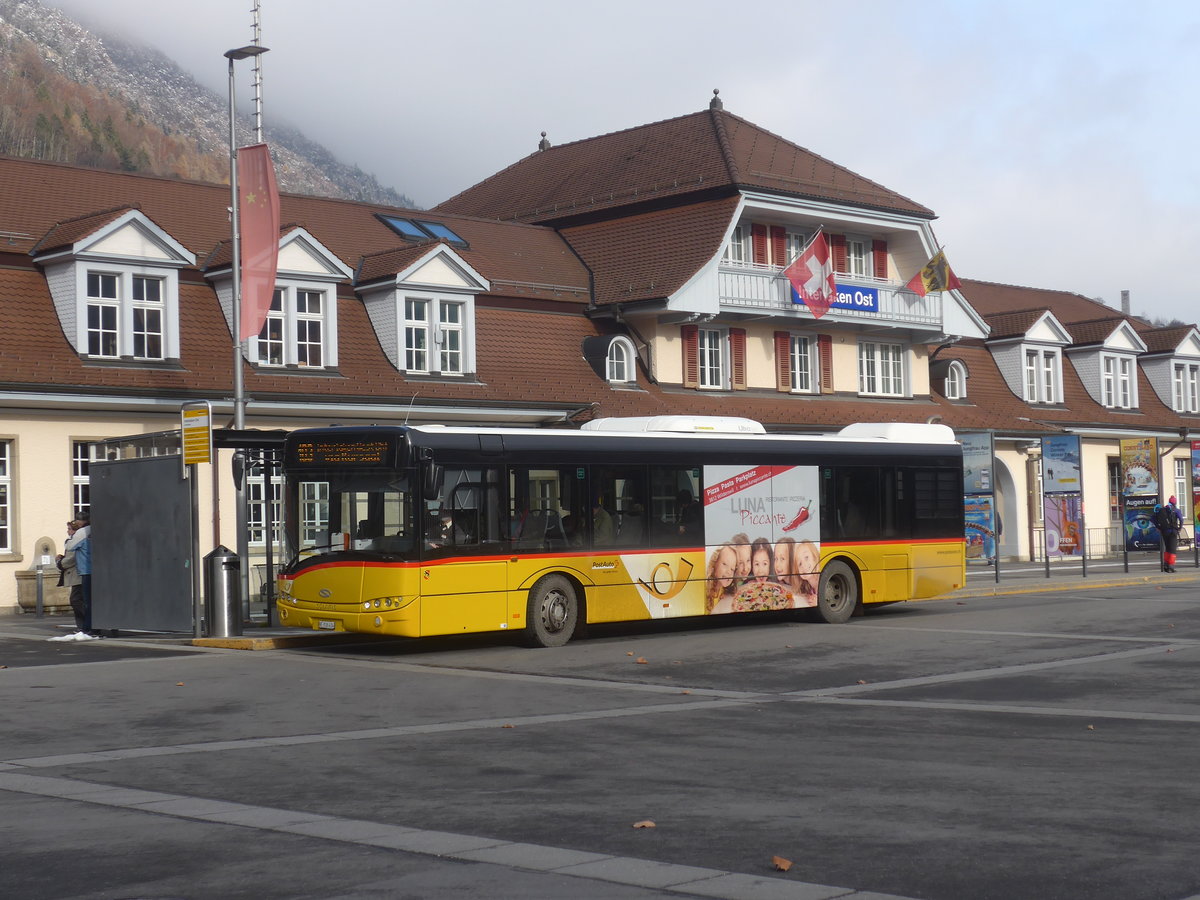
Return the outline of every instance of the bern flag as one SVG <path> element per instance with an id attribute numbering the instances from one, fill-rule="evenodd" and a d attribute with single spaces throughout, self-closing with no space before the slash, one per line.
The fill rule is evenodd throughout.
<path id="1" fill-rule="evenodd" d="M 905 287 L 923 297 L 928 293 L 960 288 L 960 282 L 948 265 L 944 250 L 939 251 L 908 283 Z"/>
<path id="2" fill-rule="evenodd" d="M 831 258 L 828 245 L 823 234 L 820 230 L 793 262 L 784 269 L 783 273 L 792 285 L 794 302 L 807 304 L 816 319 L 826 313 L 836 298 L 836 288 Z"/>
<path id="3" fill-rule="evenodd" d="M 260 333 L 273 299 L 278 257 L 280 208 L 273 166 L 267 144 L 263 143 L 237 149 L 238 176 L 238 205 L 241 245 L 241 314 L 239 342 Z"/>

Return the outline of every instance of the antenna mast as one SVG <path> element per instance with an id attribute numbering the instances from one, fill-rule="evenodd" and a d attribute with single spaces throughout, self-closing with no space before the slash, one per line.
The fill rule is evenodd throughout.
<path id="1" fill-rule="evenodd" d="M 254 125 L 255 143 L 263 143 L 262 83 L 262 53 L 253 58 L 253 73 Z M 253 9 L 253 44 L 261 47 L 261 0 L 254 0 Z"/>

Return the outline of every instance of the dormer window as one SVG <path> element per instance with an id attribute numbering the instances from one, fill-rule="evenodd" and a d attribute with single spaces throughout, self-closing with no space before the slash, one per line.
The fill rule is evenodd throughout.
<path id="1" fill-rule="evenodd" d="M 1103 406 L 1112 409 L 1130 409 L 1136 407 L 1136 380 L 1134 359 L 1128 356 L 1105 355 L 1101 357 L 1102 371 L 1102 390 Z"/>
<path id="2" fill-rule="evenodd" d="M 86 278 L 86 352 L 89 357 L 114 359 L 123 357 L 155 361 L 164 359 L 164 299 L 163 278 L 120 272 L 87 271 Z"/>
<path id="3" fill-rule="evenodd" d="M 327 305 L 324 292 L 295 285 L 283 285 L 275 289 L 266 321 L 255 342 L 253 357 L 260 366 L 322 367 L 326 365 L 325 338 L 325 316 Z"/>
<path id="4" fill-rule="evenodd" d="M 957 360 L 950 362 L 946 372 L 943 395 L 949 400 L 961 400 L 967 397 L 967 372 L 965 366 Z"/>
<path id="5" fill-rule="evenodd" d="M 1172 391 L 1172 407 L 1176 412 L 1187 413 L 1200 413 L 1200 363 L 1174 363 L 1173 368 Z"/>
<path id="6" fill-rule="evenodd" d="M 635 361 L 636 357 L 633 345 L 629 339 L 622 336 L 614 336 L 609 344 L 606 362 L 606 380 L 612 384 L 627 384 L 635 381 Z"/>
<path id="7" fill-rule="evenodd" d="M 1031 403 L 1053 404 L 1061 402 L 1061 354 L 1057 348 L 1026 348 L 1024 358 L 1024 400 Z"/>

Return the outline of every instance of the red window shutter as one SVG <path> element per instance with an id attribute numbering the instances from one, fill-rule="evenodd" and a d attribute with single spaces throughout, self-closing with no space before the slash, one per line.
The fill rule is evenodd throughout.
<path id="1" fill-rule="evenodd" d="M 698 325 L 691 324 L 681 326 L 681 333 L 683 352 L 683 387 L 688 388 L 697 388 L 699 384 L 699 362 Z"/>
<path id="2" fill-rule="evenodd" d="M 788 332 L 776 331 L 774 335 L 774 346 L 777 380 L 777 389 L 782 392 L 789 392 L 792 388 L 790 361 L 791 336 Z"/>
<path id="3" fill-rule="evenodd" d="M 786 229 L 781 226 L 770 226 L 771 262 L 776 266 L 782 267 L 787 264 L 786 253 L 787 238 L 786 235 Z"/>
<path id="4" fill-rule="evenodd" d="M 848 269 L 848 258 L 845 235 L 837 234 L 829 234 L 828 240 L 833 261 L 834 271 L 840 273 L 845 273 Z"/>
<path id="5" fill-rule="evenodd" d="M 766 264 L 768 261 L 768 233 L 767 226 L 763 224 L 751 223 L 751 238 L 753 259 L 752 261 L 757 264 Z"/>
<path id="6" fill-rule="evenodd" d="M 872 247 L 873 275 L 877 278 L 884 279 L 888 278 L 887 242 L 883 240 L 873 240 Z"/>
<path id="7" fill-rule="evenodd" d="M 820 387 L 821 393 L 829 393 L 833 392 L 832 375 L 832 335 L 817 335 L 817 341 Z"/>
<path id="8" fill-rule="evenodd" d="M 731 365 L 730 369 L 732 390 L 746 390 L 746 374 L 745 370 L 746 356 L 746 329 L 730 328 L 729 335 Z"/>

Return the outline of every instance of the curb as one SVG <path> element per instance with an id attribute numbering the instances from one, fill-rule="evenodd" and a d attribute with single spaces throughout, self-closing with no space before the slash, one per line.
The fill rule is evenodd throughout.
<path id="1" fill-rule="evenodd" d="M 1072 577 L 1069 583 L 1051 578 L 1046 579 L 1035 585 L 1029 584 L 1005 586 L 1003 582 L 987 587 L 967 587 L 935 599 L 957 599 L 1038 593 L 1066 590 L 1121 587 L 1129 585 L 1175 584 L 1188 583 L 1200 579 L 1200 574 L 1177 573 L 1173 575 L 1165 574 L 1144 575 L 1142 576 L 1130 575 L 1114 579 L 1096 580 L 1079 577 Z"/>
<path id="2" fill-rule="evenodd" d="M 256 636 L 194 638 L 186 642 L 195 647 L 255 651 L 300 648 L 332 644 L 336 645 L 370 643 L 398 639 L 391 636 L 382 636 L 345 632 L 338 633 L 306 633 L 290 635 Z"/>

